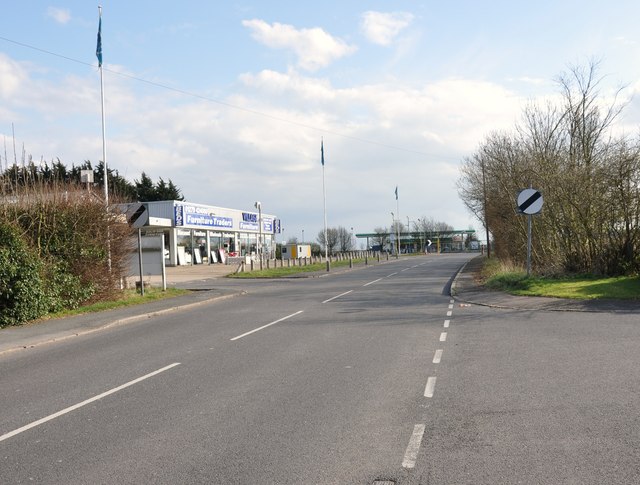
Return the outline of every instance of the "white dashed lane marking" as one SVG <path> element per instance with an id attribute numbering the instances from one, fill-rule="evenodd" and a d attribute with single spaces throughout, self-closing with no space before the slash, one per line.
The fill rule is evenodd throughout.
<path id="1" fill-rule="evenodd" d="M 428 398 L 432 398 L 434 394 L 435 386 L 437 378 L 434 376 L 428 378 L 424 393 L 424 396 Z"/>
<path id="2" fill-rule="evenodd" d="M 437 349 L 439 350 L 436 350 L 434 355 L 433 362 L 434 364 L 438 364 L 441 362 L 443 351 L 442 349 Z"/>
<path id="3" fill-rule="evenodd" d="M 406 450 L 402 464 L 403 468 L 414 468 L 416 463 L 417 457 L 421 444 L 425 429 L 425 425 L 421 424 L 415 424 L 413 432 Z"/>
<path id="4" fill-rule="evenodd" d="M 383 279 L 381 278 L 374 280 L 367 283 L 362 286 L 365 287 L 380 281 Z"/>
<path id="5" fill-rule="evenodd" d="M 450 320 L 445 320 L 444 323 L 444 328 L 449 328 L 450 324 Z"/>
<path id="6" fill-rule="evenodd" d="M 322 302 L 323 303 L 327 303 L 341 297 L 346 295 L 352 292 L 354 290 L 350 290 L 343 293 L 328 299 Z"/>
<path id="7" fill-rule="evenodd" d="M 439 342 L 445 342 L 447 338 L 447 332 L 442 332 L 440 336 Z"/>

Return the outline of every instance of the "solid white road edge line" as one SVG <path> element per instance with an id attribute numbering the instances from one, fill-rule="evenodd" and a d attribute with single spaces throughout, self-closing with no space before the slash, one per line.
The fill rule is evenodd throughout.
<path id="1" fill-rule="evenodd" d="M 365 287 L 380 281 L 382 280 L 382 278 L 378 278 L 380 279 L 377 279 L 373 281 L 367 283 L 362 286 Z"/>
<path id="2" fill-rule="evenodd" d="M 180 365 L 180 363 L 174 363 L 117 387 L 74 405 L 43 418 L 10 432 L 0 436 L 0 442 L 10 438 L 30 429 L 52 420 L 56 418 L 71 412 L 91 403 L 138 383 L 174 367 Z"/>
<path id="3" fill-rule="evenodd" d="M 343 293 L 328 299 L 322 302 L 322 303 L 326 303 L 334 300 L 340 297 L 348 294 L 352 292 L 354 290 L 350 290 Z"/>
<path id="4" fill-rule="evenodd" d="M 301 313 L 303 313 L 303 311 L 302 310 L 289 315 L 275 321 L 260 327 L 252 330 L 243 334 L 230 339 L 232 341 L 233 341 L 237 340 L 254 333 L 271 326 L 281 322 L 288 319 Z"/>
<path id="5" fill-rule="evenodd" d="M 437 378 L 435 377 L 429 377 L 425 388 L 424 395 L 424 396 L 428 398 L 432 398 L 434 394 L 435 386 Z"/>
<path id="6" fill-rule="evenodd" d="M 395 273 L 392 273 L 388 275 L 387 274 L 387 278 L 398 274 L 398 272 L 393 272 Z"/>
<path id="7" fill-rule="evenodd" d="M 420 448 L 425 429 L 425 425 L 421 424 L 414 425 L 415 426 L 404 456 L 404 459 L 402 465 L 405 468 L 414 468 L 417 460 L 417 456 Z"/>

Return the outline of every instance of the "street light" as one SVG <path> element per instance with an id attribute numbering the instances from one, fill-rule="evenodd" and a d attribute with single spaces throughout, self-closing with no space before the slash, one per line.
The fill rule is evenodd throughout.
<path id="1" fill-rule="evenodd" d="M 259 212 L 258 225 L 259 223 L 259 240 L 257 246 L 257 248 L 260 260 L 260 269 L 262 269 L 263 259 L 263 251 L 262 244 L 263 246 L 262 235 L 262 222 L 261 205 L 260 201 L 256 201 L 254 206 Z"/>
<path id="2" fill-rule="evenodd" d="M 390 230 L 390 240 L 392 239 L 392 235 L 394 230 L 395 221 L 395 217 L 394 212 L 391 212 L 392 220 L 392 224 Z M 392 255 L 394 250 L 395 249 L 393 243 L 392 245 Z"/>

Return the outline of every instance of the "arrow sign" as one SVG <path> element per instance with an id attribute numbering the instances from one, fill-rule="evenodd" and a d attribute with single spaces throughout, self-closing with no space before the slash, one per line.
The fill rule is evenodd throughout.
<path id="1" fill-rule="evenodd" d="M 542 208 L 543 204 L 543 199 L 542 195 L 538 190 L 530 188 L 531 189 L 525 189 L 520 192 L 517 198 L 518 212 L 525 214 L 530 215 L 539 213 Z"/>

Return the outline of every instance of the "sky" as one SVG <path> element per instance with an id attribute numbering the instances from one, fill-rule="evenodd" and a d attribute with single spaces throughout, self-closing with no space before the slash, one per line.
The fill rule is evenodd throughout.
<path id="1" fill-rule="evenodd" d="M 623 88 L 619 100 L 628 103 L 614 128 L 636 136 L 640 121 L 640 65 L 640 4 L 637 0 L 439 1 L 283 1 L 185 0 L 178 2 L 135 0 L 103 0 L 102 5 L 102 36 L 107 164 L 133 182 L 143 171 L 155 181 L 161 177 L 178 185 L 187 201 L 249 211 L 260 200 L 263 211 L 281 218 L 284 238 L 315 240 L 324 222 L 323 175 L 319 149 L 323 142 L 327 226 L 341 226 L 360 234 L 392 225 L 392 212 L 405 225 L 426 217 L 483 235 L 482 224 L 467 211 L 455 187 L 464 158 L 472 155 L 491 132 L 514 129 L 526 105 L 552 99 L 560 93 L 556 79 L 574 66 L 587 66 L 591 60 L 599 61 L 603 98 Z M 37 163 L 60 159 L 68 168 L 89 159 L 95 165 L 102 157 L 100 73 L 95 55 L 99 5 L 86 0 L 6 1 L 0 26 L 0 144 L 3 167 L 26 154 Z"/>

